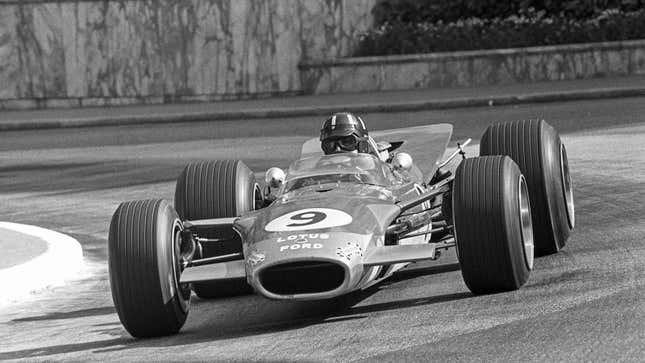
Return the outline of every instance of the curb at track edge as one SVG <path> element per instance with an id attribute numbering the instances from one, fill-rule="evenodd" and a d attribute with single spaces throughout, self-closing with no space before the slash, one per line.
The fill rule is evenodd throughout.
<path id="1" fill-rule="evenodd" d="M 41 239 L 47 243 L 47 251 L 21 264 L 0 270 L 0 285 L 2 292 L 0 296 L 0 307 L 23 299 L 32 293 L 49 287 L 60 286 L 68 279 L 72 277 L 79 271 L 83 264 L 83 255 L 80 243 L 75 239 L 67 235 L 51 230 L 35 226 L 8 222 L 0 222 L 0 228 L 8 229 L 16 232 L 26 234 Z"/>

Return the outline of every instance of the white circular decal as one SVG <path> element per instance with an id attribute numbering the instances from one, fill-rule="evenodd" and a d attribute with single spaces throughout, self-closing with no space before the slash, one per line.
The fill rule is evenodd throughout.
<path id="1" fill-rule="evenodd" d="M 340 210 L 324 208 L 309 208 L 288 213 L 273 220 L 265 226 L 265 230 L 269 232 L 296 231 L 317 229 L 334 227 L 346 225 L 352 223 L 352 217 L 348 214 Z"/>

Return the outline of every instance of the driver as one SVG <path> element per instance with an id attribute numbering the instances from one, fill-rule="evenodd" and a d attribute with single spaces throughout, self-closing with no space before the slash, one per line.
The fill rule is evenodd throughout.
<path id="1" fill-rule="evenodd" d="M 387 150 L 383 153 L 378 151 L 378 147 L 372 138 L 370 137 L 363 121 L 360 117 L 348 112 L 342 112 L 334 114 L 323 122 L 320 133 L 321 147 L 325 155 L 337 153 L 369 153 L 375 155 L 385 162 L 389 157 Z"/>

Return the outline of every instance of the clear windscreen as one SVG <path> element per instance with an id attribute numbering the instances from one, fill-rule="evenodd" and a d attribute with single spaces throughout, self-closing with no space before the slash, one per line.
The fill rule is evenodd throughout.
<path id="1" fill-rule="evenodd" d="M 326 174 L 305 176 L 289 180 L 286 182 L 284 192 L 289 192 L 298 189 L 308 187 L 321 188 L 319 189 L 339 187 L 343 183 L 365 184 L 382 186 L 385 185 L 382 180 L 380 180 L 369 174 L 355 173 L 336 173 L 332 174 Z"/>
<path id="2" fill-rule="evenodd" d="M 283 192 L 287 192 L 306 187 L 331 187 L 338 186 L 344 183 L 365 184 L 383 186 L 388 185 L 390 179 L 387 176 L 387 167 L 379 160 L 375 156 L 368 154 L 347 153 L 341 154 L 325 155 L 301 159 L 293 163 L 290 167 L 288 171 Z"/>
<path id="3" fill-rule="evenodd" d="M 385 142 L 404 141 L 404 143 L 398 151 L 407 153 L 411 155 L 415 164 L 426 177 L 430 178 L 434 173 L 436 169 L 436 162 L 443 156 L 452 132 L 452 126 L 449 124 L 435 124 L 433 125 L 419 126 L 399 129 L 379 130 L 370 130 L 369 134 L 376 142 Z M 301 158 L 308 158 L 322 155 L 321 145 L 319 138 L 312 138 L 304 143 L 301 149 Z"/>

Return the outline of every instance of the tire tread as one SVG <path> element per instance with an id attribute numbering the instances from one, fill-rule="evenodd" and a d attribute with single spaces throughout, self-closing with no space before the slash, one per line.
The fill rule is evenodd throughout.
<path id="1" fill-rule="evenodd" d="M 560 141 L 554 129 L 543 120 L 523 120 L 490 125 L 483 134 L 480 144 L 480 155 L 508 155 L 517 163 L 527 182 L 531 204 L 535 241 L 535 249 L 536 257 L 555 253 L 563 246 L 568 236 L 568 231 L 563 231 L 559 224 L 554 223 L 553 216 L 557 204 L 549 194 L 547 189 L 549 174 L 544 157 L 545 153 L 550 151 L 544 149 L 545 141 L 549 138 L 555 138 L 554 142 L 559 145 Z"/>
<path id="2" fill-rule="evenodd" d="M 108 242 L 110 281 L 113 299 L 121 322 L 131 335 L 138 337 L 162 336 L 176 333 L 184 323 L 187 314 L 175 306 L 174 298 L 167 302 L 163 302 L 158 269 L 158 244 L 157 237 L 158 219 L 163 208 L 169 208 L 168 204 L 161 200 L 145 200 L 122 203 L 115 212 L 111 221 Z"/>
<path id="3" fill-rule="evenodd" d="M 253 195 L 247 195 L 255 185 L 253 172 L 240 160 L 217 160 L 192 163 L 187 166 L 178 178 L 175 191 L 175 205 L 181 220 L 191 220 L 236 217 L 250 210 L 253 206 L 252 201 Z M 197 283 L 193 284 L 194 290 L 199 297 L 208 298 L 237 295 L 253 291 L 244 279 L 231 281 Z M 210 253 L 201 257 L 212 257 L 220 254 L 231 253 L 230 246 L 223 246 L 212 249 Z M 239 198 L 238 193 L 245 193 L 243 197 Z M 242 252 L 241 241 L 238 250 Z"/>
<path id="4" fill-rule="evenodd" d="M 508 213 L 505 209 L 507 205 L 512 205 L 513 201 L 508 199 L 514 197 L 505 195 L 505 183 L 514 182 L 508 178 L 519 178 L 520 172 L 509 157 L 489 156 L 466 159 L 461 163 L 456 172 L 453 193 L 454 222 L 457 235 L 458 255 L 465 283 L 473 293 L 488 293 L 515 290 L 525 283 L 528 278 L 528 270 L 523 263 L 523 253 L 520 257 L 522 264 L 518 263 L 518 252 L 524 252 L 511 246 L 518 243 L 514 238 L 515 233 L 507 228 Z"/>

